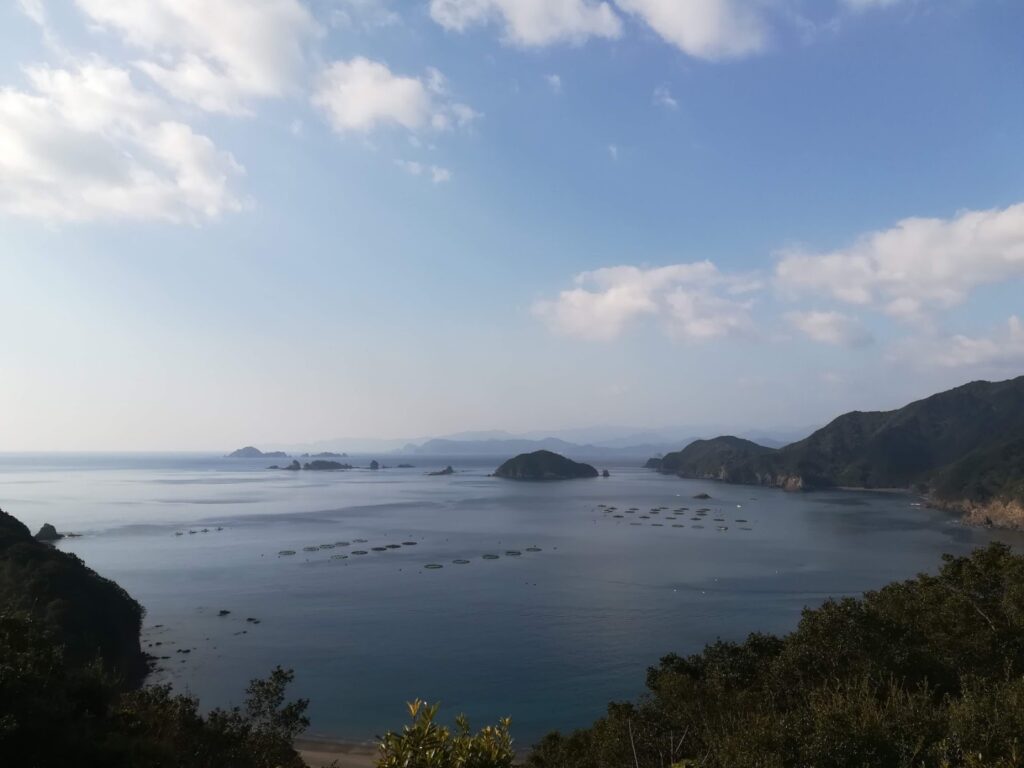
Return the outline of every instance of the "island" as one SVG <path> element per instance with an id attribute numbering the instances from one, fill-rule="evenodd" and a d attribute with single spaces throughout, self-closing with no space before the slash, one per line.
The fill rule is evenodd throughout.
<path id="1" fill-rule="evenodd" d="M 451 465 L 449 465 L 442 470 L 427 473 L 428 476 L 440 476 L 451 475 L 455 473 L 455 471 Z"/>
<path id="2" fill-rule="evenodd" d="M 535 452 L 521 454 L 504 462 L 494 473 L 495 477 L 514 480 L 541 481 L 593 478 L 600 476 L 598 471 L 591 465 L 574 461 L 552 451 L 540 450 Z"/>
<path id="3" fill-rule="evenodd" d="M 280 451 L 264 452 L 253 446 L 247 446 L 228 453 L 226 458 L 289 458 L 287 453 Z"/>
<path id="4" fill-rule="evenodd" d="M 318 459 L 304 464 L 303 467 L 304 470 L 319 471 L 346 470 L 354 468 L 350 464 Z"/>
<path id="5" fill-rule="evenodd" d="M 341 453 L 326 451 L 322 452 L 310 454 L 311 453 L 303 453 L 301 458 L 324 459 L 331 459 L 346 458 L 348 457 L 347 453 Z"/>

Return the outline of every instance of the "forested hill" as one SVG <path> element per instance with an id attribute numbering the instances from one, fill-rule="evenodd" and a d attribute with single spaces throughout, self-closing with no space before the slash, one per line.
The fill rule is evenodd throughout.
<path id="1" fill-rule="evenodd" d="M 851 412 L 841 416 L 803 440 L 775 450 L 736 437 L 722 437 L 692 443 L 683 450 L 665 455 L 660 464 L 660 471 L 688 477 L 709 478 L 795 489 L 838 487 L 888 488 L 914 488 L 929 492 L 937 502 L 954 505 L 1008 500 L 1024 501 L 1024 376 L 1001 382 L 973 382 L 888 412 Z"/>
<path id="2" fill-rule="evenodd" d="M 146 659 L 140 648 L 139 636 L 143 614 L 143 608 L 117 584 L 100 576 L 84 565 L 80 559 L 34 539 L 26 526 L 12 516 L 0 510 L 0 611 L 6 614 L 23 613 L 44 625 L 58 638 L 70 660 L 86 663 L 99 659 L 108 670 L 129 686 L 140 683 L 146 672 Z"/>

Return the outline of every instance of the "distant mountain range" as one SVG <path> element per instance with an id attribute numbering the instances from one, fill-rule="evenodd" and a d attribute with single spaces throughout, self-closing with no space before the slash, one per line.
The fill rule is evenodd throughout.
<path id="1" fill-rule="evenodd" d="M 649 464 L 664 472 L 691 478 L 713 478 L 729 482 L 779 487 L 791 490 L 840 487 L 914 489 L 926 494 L 933 503 L 979 516 L 1019 517 L 1024 523 L 1024 376 L 1001 382 L 973 382 L 888 412 L 853 412 L 844 414 L 804 439 L 777 449 L 732 435 L 696 441 Z"/>
<path id="2" fill-rule="evenodd" d="M 499 430 L 470 431 L 435 437 L 402 440 L 357 438 L 342 438 L 281 447 L 293 454 L 331 450 L 353 453 L 407 456 L 477 457 L 495 458 L 541 450 L 549 450 L 579 458 L 602 459 L 618 458 L 627 459 L 644 458 L 669 452 L 688 444 L 699 436 L 714 435 L 718 430 L 713 427 L 678 427 L 655 430 L 630 427 L 597 426 L 575 429 L 527 432 L 515 434 Z M 742 436 L 766 445 L 779 447 L 810 432 L 811 428 L 800 430 L 757 430 L 740 432 Z"/>

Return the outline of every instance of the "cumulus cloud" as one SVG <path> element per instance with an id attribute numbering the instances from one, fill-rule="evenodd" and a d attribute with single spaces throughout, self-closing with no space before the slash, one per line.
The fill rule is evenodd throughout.
<path id="1" fill-rule="evenodd" d="M 7 214 L 56 222 L 117 218 L 195 222 L 245 207 L 232 188 L 232 182 L 245 171 L 229 153 L 218 150 L 211 140 L 170 117 L 162 101 L 137 89 L 128 71 L 97 61 L 66 70 L 40 66 L 25 70 L 31 89 L 0 89 L 0 209 Z"/>
<path id="2" fill-rule="evenodd" d="M 855 319 L 841 313 L 832 311 L 808 311 L 786 313 L 786 320 L 795 328 L 812 340 L 822 343 L 840 346 L 855 347 L 864 346 L 872 343 L 873 337 L 862 324 Z"/>
<path id="3" fill-rule="evenodd" d="M 561 93 L 562 87 L 562 82 L 561 77 L 557 74 L 548 74 L 543 77 L 553 93 Z"/>
<path id="4" fill-rule="evenodd" d="M 399 126 L 413 132 L 425 129 L 442 130 L 465 126 L 477 119 L 480 114 L 466 105 L 449 100 L 443 75 L 435 69 L 428 70 L 424 77 L 412 77 L 393 74 L 386 64 L 361 57 L 356 57 L 348 61 L 334 61 L 322 72 L 312 98 L 313 103 L 324 112 L 335 131 L 339 133 L 366 133 L 383 126 Z"/>
<path id="5" fill-rule="evenodd" d="M 924 346 L 924 360 L 940 367 L 952 368 L 989 366 L 993 367 L 1010 366 L 1019 366 L 1024 364 L 1024 324 L 1017 315 L 1010 317 L 1005 328 L 989 336 L 975 337 L 959 334 Z"/>
<path id="6" fill-rule="evenodd" d="M 823 253 L 792 251 L 783 254 L 775 269 L 776 284 L 786 293 L 826 294 L 845 304 L 877 307 L 892 316 L 907 320 L 919 320 L 933 310 L 952 307 L 962 302 L 973 289 L 982 285 L 1024 276 L 1024 202 L 1001 209 L 962 212 L 951 218 L 908 218 L 887 229 L 867 234 L 845 249 Z"/>
<path id="7" fill-rule="evenodd" d="M 561 43 L 582 43 L 591 37 L 618 38 L 623 30 L 621 21 L 608 2 L 596 2 L 592 0 L 430 0 L 430 16 L 445 29 L 461 32 L 472 26 L 494 23 L 502 24 L 505 42 L 522 47 L 533 47 Z"/>
<path id="8" fill-rule="evenodd" d="M 610 340 L 616 338 L 634 321 L 644 317 L 661 319 L 670 336 L 689 341 L 702 341 L 752 331 L 751 302 L 734 299 L 736 293 L 748 291 L 747 279 L 722 274 L 709 260 L 648 269 L 631 266 L 618 266 L 580 273 L 574 280 L 575 287 L 562 291 L 556 299 L 536 302 L 532 311 L 546 321 L 553 330 L 566 335 L 595 340 Z"/>
<path id="9" fill-rule="evenodd" d="M 292 88 L 303 67 L 305 43 L 319 33 L 319 27 L 300 0 L 79 0 L 75 0 L 78 6 L 96 25 L 119 34 L 127 44 L 149 54 L 135 65 L 176 98 L 194 104 L 207 111 L 235 114 L 249 114 L 251 100 L 282 96 Z"/>
<path id="10" fill-rule="evenodd" d="M 623 10 L 642 20 L 662 38 L 688 55 L 701 59 L 716 60 L 746 56 L 760 52 L 767 46 L 770 37 L 767 23 L 758 4 L 742 0 L 616 0 L 616 4 Z"/>

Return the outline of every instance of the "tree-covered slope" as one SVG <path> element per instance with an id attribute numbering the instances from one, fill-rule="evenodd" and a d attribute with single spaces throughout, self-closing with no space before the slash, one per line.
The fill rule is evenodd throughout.
<path id="1" fill-rule="evenodd" d="M 893 768 L 1016 768 L 1024 761 L 1024 558 L 995 543 L 964 558 L 947 557 L 939 573 L 889 585 L 860 599 L 842 598 L 805 611 L 796 631 L 783 637 L 754 633 L 741 643 L 718 641 L 689 657 L 669 655 L 647 673 L 647 694 L 637 702 L 609 703 L 607 714 L 592 726 L 567 735 L 551 734 L 534 747 L 525 764 L 531 768 L 611 768 L 615 766 L 672 766 L 726 768 L 887 766 Z"/>
<path id="2" fill-rule="evenodd" d="M 974 382 L 887 412 L 852 412 L 840 416 L 805 439 L 775 451 L 734 437 L 699 441 L 678 452 L 664 456 L 660 470 L 688 477 L 712 477 L 730 481 L 793 488 L 829 487 L 914 488 L 931 491 L 938 500 L 1009 498 L 1023 500 L 1021 446 L 1024 437 L 1024 377 L 1001 382 Z"/>
<path id="3" fill-rule="evenodd" d="M 506 461 L 494 472 L 495 476 L 507 479 L 522 480 L 556 480 L 580 478 L 591 478 L 599 476 L 597 470 L 591 465 L 574 461 L 551 451 L 540 450 L 529 453 L 521 454 Z"/>
<path id="4" fill-rule="evenodd" d="M 117 584 L 96 574 L 77 557 L 35 540 L 22 522 L 0 510 L 0 611 L 24 613 L 41 623 L 59 639 L 68 658 L 77 663 L 88 663 L 99 658 L 109 671 L 129 685 L 139 683 L 146 673 L 145 658 L 140 648 L 139 637 L 143 615 L 143 608 Z"/>

